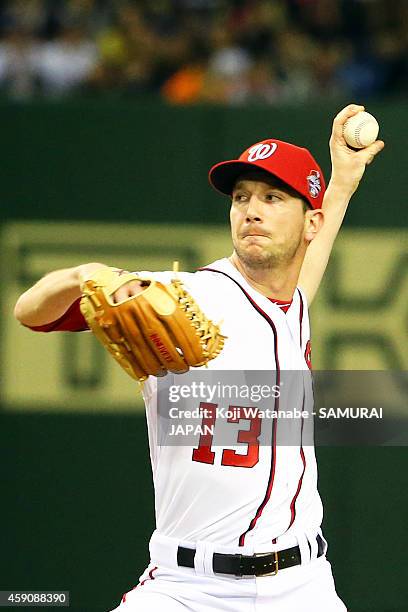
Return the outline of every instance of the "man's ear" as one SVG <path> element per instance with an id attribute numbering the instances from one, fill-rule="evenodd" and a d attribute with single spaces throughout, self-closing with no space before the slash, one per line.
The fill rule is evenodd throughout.
<path id="1" fill-rule="evenodd" d="M 324 222 L 324 212 L 320 209 L 315 209 L 306 211 L 305 216 L 305 240 L 310 243 L 316 236 L 322 227 Z"/>

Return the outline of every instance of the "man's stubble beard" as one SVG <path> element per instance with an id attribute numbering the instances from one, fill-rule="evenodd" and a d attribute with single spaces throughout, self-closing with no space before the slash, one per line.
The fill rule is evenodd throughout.
<path id="1" fill-rule="evenodd" d="M 276 247 L 274 252 L 264 250 L 257 253 L 250 252 L 250 249 L 241 248 L 239 245 L 237 240 L 233 240 L 234 249 L 238 257 L 246 267 L 256 270 L 261 270 L 272 269 L 284 266 L 290 263 L 295 257 L 301 244 L 302 237 L 301 235 L 293 240 L 288 246 Z"/>

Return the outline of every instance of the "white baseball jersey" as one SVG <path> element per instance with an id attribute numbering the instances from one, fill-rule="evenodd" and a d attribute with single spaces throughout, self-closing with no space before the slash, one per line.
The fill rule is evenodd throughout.
<path id="1" fill-rule="evenodd" d="M 213 421 L 213 436 L 205 438 L 205 445 L 198 434 L 194 444 L 171 446 L 158 444 L 157 379 L 151 376 L 144 386 L 144 390 L 155 493 L 156 525 L 159 534 L 194 543 L 200 541 L 214 542 L 219 547 L 242 547 L 243 552 L 271 550 L 273 544 L 280 548 L 297 544 L 296 534 L 309 534 L 313 537 L 318 533 L 322 518 L 322 505 L 317 489 L 317 471 L 313 445 L 302 445 L 303 430 L 313 425 L 298 419 L 290 425 L 298 430 L 298 444 L 287 446 L 278 443 L 282 425 L 279 419 L 235 419 L 228 424 L 238 437 L 240 431 L 251 432 L 237 445 L 217 445 L 217 420 Z M 251 287 L 228 259 L 221 259 L 194 273 L 180 273 L 180 277 L 205 314 L 215 322 L 221 322 L 221 331 L 227 338 L 221 354 L 207 365 L 210 370 L 261 370 L 271 374 L 271 381 L 279 381 L 280 372 L 291 370 L 308 372 L 307 358 L 310 345 L 310 332 L 306 298 L 298 287 L 295 291 L 292 303 L 286 314 L 274 303 Z M 170 282 L 173 272 L 153 273 L 157 281 Z M 292 398 L 300 409 L 304 396 Z M 178 376 L 169 375 L 175 383 Z"/>

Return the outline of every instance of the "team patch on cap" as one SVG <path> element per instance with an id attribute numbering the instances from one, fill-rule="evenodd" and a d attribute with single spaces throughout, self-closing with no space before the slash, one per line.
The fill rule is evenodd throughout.
<path id="1" fill-rule="evenodd" d="M 311 170 L 307 178 L 309 194 L 310 194 L 312 198 L 317 198 L 319 195 L 322 189 L 320 177 L 320 173 L 315 170 Z"/>

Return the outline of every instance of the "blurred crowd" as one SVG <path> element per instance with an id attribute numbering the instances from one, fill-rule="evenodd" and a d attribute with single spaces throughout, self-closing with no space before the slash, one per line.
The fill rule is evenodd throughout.
<path id="1" fill-rule="evenodd" d="M 251 103 L 307 102 L 323 97 L 340 97 L 360 100 L 379 95 L 403 95 L 407 93 L 408 0 L 6 0 L 0 3 L 0 92 L 17 100 L 38 96 L 64 96 L 73 94 L 131 96 L 150 94 L 160 96 L 173 104 L 210 103 L 238 104 Z"/>

